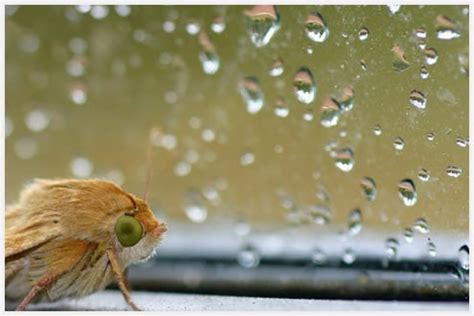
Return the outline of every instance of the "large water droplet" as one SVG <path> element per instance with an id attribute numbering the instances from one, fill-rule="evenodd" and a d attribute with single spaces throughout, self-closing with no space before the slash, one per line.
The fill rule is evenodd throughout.
<path id="1" fill-rule="evenodd" d="M 395 45 L 392 49 L 394 60 L 393 58 L 392 65 L 394 70 L 398 72 L 402 72 L 406 70 L 410 65 L 410 64 L 406 58 L 404 50 L 399 46 Z"/>
<path id="2" fill-rule="evenodd" d="M 399 183 L 398 187 L 399 195 L 403 202 L 405 206 L 412 206 L 416 204 L 417 200 L 417 194 L 414 182 L 412 180 L 408 179 L 404 179 Z"/>
<path id="3" fill-rule="evenodd" d="M 469 270 L 469 249 L 468 245 L 464 245 L 460 247 L 458 251 L 458 260 L 460 267 L 465 270 Z"/>
<path id="4" fill-rule="evenodd" d="M 433 48 L 428 48 L 424 50 L 424 52 L 425 60 L 426 64 L 431 65 L 435 64 L 438 60 L 438 55 L 437 51 Z"/>
<path id="5" fill-rule="evenodd" d="M 409 100 L 410 104 L 416 108 L 421 109 L 425 109 L 427 101 L 425 95 L 420 91 L 416 90 L 412 90 L 409 96 Z"/>
<path id="6" fill-rule="evenodd" d="M 347 172 L 351 171 L 354 165 L 353 151 L 351 149 L 347 148 L 343 148 L 343 149 L 338 150 L 335 152 L 334 159 L 336 167 L 345 172 Z"/>
<path id="7" fill-rule="evenodd" d="M 460 32 L 458 27 L 457 26 L 456 22 L 455 22 L 446 16 L 444 15 L 438 15 L 436 18 L 436 30 L 437 38 L 443 40 L 449 40 L 454 39 L 460 37 Z"/>
<path id="8" fill-rule="evenodd" d="M 254 77 L 246 77 L 240 81 L 239 86 L 240 93 L 246 105 L 247 112 L 251 114 L 258 113 L 262 108 L 264 104 L 264 97 L 260 85 L 259 81 Z"/>
<path id="9" fill-rule="evenodd" d="M 458 177 L 462 174 L 462 169 L 459 167 L 453 165 L 449 165 L 446 170 L 446 174 L 451 177 L 457 178 Z"/>
<path id="10" fill-rule="evenodd" d="M 429 233 L 429 226 L 427 222 L 424 218 L 419 218 L 417 219 L 416 219 L 413 229 L 423 234 L 425 234 Z"/>
<path id="11" fill-rule="evenodd" d="M 364 27 L 363 27 L 359 30 L 358 34 L 359 40 L 363 41 L 367 40 L 369 36 L 369 32 L 368 28 Z"/>
<path id="12" fill-rule="evenodd" d="M 325 41 L 329 35 L 329 30 L 326 23 L 323 18 L 321 14 L 317 12 L 314 12 L 309 15 L 306 20 L 305 25 L 305 30 L 307 35 L 312 41 L 320 43 Z"/>
<path id="13" fill-rule="evenodd" d="M 321 116 L 320 121 L 323 126 L 327 128 L 331 127 L 336 126 L 339 120 L 340 115 L 341 111 L 340 107 L 337 101 L 330 97 L 331 96 L 327 96 L 323 99 L 321 107 Z"/>
<path id="14" fill-rule="evenodd" d="M 254 268 L 258 266 L 260 262 L 260 257 L 259 253 L 256 248 L 252 245 L 251 244 L 247 244 L 242 247 L 238 254 L 238 262 L 242 267 L 249 268 Z"/>
<path id="15" fill-rule="evenodd" d="M 247 29 L 251 40 L 256 47 L 262 47 L 268 44 L 275 33 L 279 30 L 280 26 L 280 17 L 277 11 L 276 6 L 272 5 L 257 5 L 244 12 L 247 22 Z"/>
<path id="16" fill-rule="evenodd" d="M 294 91 L 297 98 L 300 102 L 307 104 L 311 103 L 314 99 L 316 94 L 317 89 L 311 71 L 305 67 L 301 67 L 295 75 L 293 81 Z"/>
<path id="17" fill-rule="evenodd" d="M 376 185 L 375 181 L 372 178 L 368 177 L 364 177 L 361 181 L 361 186 L 363 195 L 365 196 L 368 201 L 372 201 L 375 200 L 377 192 Z"/>
<path id="18" fill-rule="evenodd" d="M 203 198 L 199 190 L 195 188 L 189 188 L 186 192 L 184 204 L 184 208 L 186 215 L 191 222 L 198 223 L 203 223 L 207 218 L 207 213 L 208 215 L 207 209 L 204 203 Z"/>

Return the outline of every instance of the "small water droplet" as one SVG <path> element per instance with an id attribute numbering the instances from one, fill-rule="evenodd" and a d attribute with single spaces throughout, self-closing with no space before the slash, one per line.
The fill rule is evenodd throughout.
<path id="1" fill-rule="evenodd" d="M 431 65 L 435 64 L 438 60 L 438 55 L 437 51 L 433 48 L 428 48 L 424 50 L 424 52 L 425 60 L 426 64 Z"/>
<path id="2" fill-rule="evenodd" d="M 305 67 L 301 67 L 295 75 L 293 81 L 294 91 L 297 98 L 300 102 L 307 104 L 311 103 L 314 99 L 317 91 L 313 76 L 310 70 Z"/>
<path id="3" fill-rule="evenodd" d="M 35 139 L 28 137 L 23 137 L 16 141 L 14 147 L 15 153 L 17 157 L 21 159 L 26 160 L 33 158 L 37 153 L 39 148 L 38 143 Z"/>
<path id="4" fill-rule="evenodd" d="M 205 128 L 207 129 L 203 129 L 201 133 L 201 138 L 206 142 L 210 142 L 214 141 L 216 136 L 215 137 L 215 132 L 211 129 L 209 128 Z"/>
<path id="5" fill-rule="evenodd" d="M 379 136 L 382 134 L 382 130 L 380 125 L 375 125 L 374 129 L 373 130 L 374 135 Z"/>
<path id="6" fill-rule="evenodd" d="M 425 28 L 421 27 L 415 30 L 415 36 L 420 39 L 425 39 L 427 36 L 427 32 Z"/>
<path id="7" fill-rule="evenodd" d="M 190 35 L 194 35 L 198 34 L 201 29 L 200 25 L 197 21 L 191 20 L 186 25 L 186 32 Z"/>
<path id="8" fill-rule="evenodd" d="M 289 107 L 286 101 L 283 97 L 279 96 L 276 100 L 276 104 L 274 110 L 274 114 L 279 117 L 284 118 L 288 116 L 289 114 Z"/>
<path id="9" fill-rule="evenodd" d="M 457 137 L 456 139 L 456 143 L 459 147 L 463 147 L 463 148 L 467 147 L 468 143 L 468 140 L 460 137 Z"/>
<path id="10" fill-rule="evenodd" d="M 192 167 L 191 166 L 187 161 L 183 160 L 184 161 L 180 161 L 175 165 L 174 170 L 174 172 L 176 176 L 183 177 L 187 175 L 191 172 Z"/>
<path id="11" fill-rule="evenodd" d="M 348 225 L 348 233 L 350 236 L 354 236 L 358 234 L 362 229 L 363 225 L 362 224 L 362 214 L 360 210 L 359 209 L 355 209 L 349 214 Z"/>
<path id="12" fill-rule="evenodd" d="M 251 244 L 247 244 L 242 247 L 238 254 L 238 262 L 242 267 L 249 268 L 254 268 L 258 266 L 260 262 L 260 257 L 259 253 L 256 248 L 252 245 Z"/>
<path id="13" fill-rule="evenodd" d="M 401 151 L 399 150 L 403 150 L 405 143 L 403 139 L 404 138 L 398 137 L 397 136 L 394 140 L 393 144 L 395 149 Z"/>
<path id="14" fill-rule="evenodd" d="M 366 71 L 368 70 L 368 66 L 367 62 L 363 59 L 362 60 L 361 58 L 360 63 L 362 70 Z"/>
<path id="15" fill-rule="evenodd" d="M 40 132 L 47 128 L 50 122 L 50 117 L 48 113 L 43 110 L 39 109 L 35 109 L 37 110 L 33 110 L 26 114 L 25 119 L 25 123 L 26 125 L 31 131 L 36 132 Z"/>
<path id="16" fill-rule="evenodd" d="M 421 109 L 425 109 L 427 101 L 425 95 L 420 91 L 416 90 L 412 90 L 409 96 L 409 100 L 410 104 L 416 108 Z"/>
<path id="17" fill-rule="evenodd" d="M 336 126 L 339 120 L 340 115 L 341 111 L 340 106 L 337 101 L 330 97 L 331 96 L 327 96 L 323 99 L 321 107 L 321 116 L 320 121 L 323 126 L 327 128 L 331 127 Z"/>
<path id="18" fill-rule="evenodd" d="M 434 133 L 431 132 L 426 135 L 428 136 L 426 136 L 428 141 L 433 141 L 434 139 Z"/>
<path id="19" fill-rule="evenodd" d="M 208 214 L 206 206 L 205 206 L 203 198 L 200 192 L 197 188 L 192 187 L 188 189 L 185 193 L 184 202 L 184 209 L 185 213 L 189 220 L 195 223 L 203 223 L 207 218 Z"/>
<path id="20" fill-rule="evenodd" d="M 262 108 L 264 104 L 264 97 L 260 85 L 259 81 L 254 77 L 246 77 L 240 81 L 239 86 L 240 93 L 246 105 L 247 112 L 251 114 L 255 114 L 259 112 Z"/>
<path id="21" fill-rule="evenodd" d="M 119 16 L 124 17 L 129 16 L 131 12 L 131 7 L 128 5 L 115 5 L 114 9 Z"/>
<path id="22" fill-rule="evenodd" d="M 393 238 L 388 238 L 385 242 L 386 250 L 388 257 L 388 258 L 392 260 L 397 258 L 398 250 L 399 246 L 399 242 L 397 239 Z"/>
<path id="23" fill-rule="evenodd" d="M 423 79 L 427 79 L 429 76 L 429 72 L 426 66 L 422 66 L 420 69 L 420 78 Z"/>
<path id="24" fill-rule="evenodd" d="M 347 172 L 351 171 L 354 165 L 353 151 L 351 149 L 347 148 L 342 148 L 344 149 L 337 150 L 335 153 L 334 159 L 336 167 L 340 169 L 342 171 Z"/>
<path id="25" fill-rule="evenodd" d="M 87 91 L 85 87 L 81 84 L 74 84 L 71 86 L 70 93 L 70 99 L 77 105 L 82 105 L 86 103 L 87 101 Z"/>
<path id="26" fill-rule="evenodd" d="M 70 165 L 71 171 L 74 176 L 78 178 L 89 178 L 92 174 L 94 168 L 92 162 L 88 159 L 84 157 L 77 157 L 72 160 Z"/>
<path id="27" fill-rule="evenodd" d="M 321 14 L 317 12 L 312 12 L 307 18 L 305 24 L 305 28 L 306 34 L 312 41 L 320 43 L 325 41 L 329 35 L 329 29 Z"/>
<path id="28" fill-rule="evenodd" d="M 361 186 L 363 195 L 365 196 L 368 201 L 372 201 L 375 200 L 377 193 L 376 184 L 374 180 L 372 178 L 368 177 L 364 177 L 361 181 Z"/>
<path id="29" fill-rule="evenodd" d="M 331 212 L 330 208 L 324 205 L 320 205 L 318 204 L 316 205 L 310 205 L 309 207 L 311 220 L 315 223 L 319 225 L 324 225 L 329 223 L 331 219 Z"/>
<path id="30" fill-rule="evenodd" d="M 209 74 L 214 74 L 218 71 L 220 64 L 219 56 L 217 54 L 214 46 L 205 32 L 200 32 L 198 38 L 199 43 L 202 49 L 202 52 L 200 52 L 199 57 L 204 73 Z"/>
<path id="31" fill-rule="evenodd" d="M 406 58 L 404 50 L 399 46 L 395 45 L 392 49 L 394 60 L 393 58 L 392 65 L 393 69 L 398 72 L 402 72 L 406 70 L 410 65 L 410 64 Z"/>
<path id="32" fill-rule="evenodd" d="M 417 219 L 416 219 L 413 229 L 423 234 L 425 234 L 429 233 L 429 227 L 427 221 L 423 218 L 419 218 Z"/>
<path id="33" fill-rule="evenodd" d="M 426 182 L 430 179 L 430 175 L 429 171 L 423 168 L 421 168 L 418 174 L 418 177 L 421 181 Z"/>
<path id="34" fill-rule="evenodd" d="M 354 251 L 350 248 L 346 248 L 344 251 L 344 253 L 342 259 L 345 264 L 350 265 L 355 262 L 356 258 Z"/>
<path id="35" fill-rule="evenodd" d="M 404 179 L 399 183 L 398 187 L 399 195 L 405 206 L 412 206 L 416 204 L 417 200 L 417 194 L 414 182 L 412 180 L 408 179 Z"/>
<path id="36" fill-rule="evenodd" d="M 167 33 L 171 33 L 174 32 L 176 27 L 174 22 L 170 20 L 168 20 L 164 22 L 162 26 L 163 30 Z"/>
<path id="37" fill-rule="evenodd" d="M 251 40 L 256 47 L 262 47 L 268 44 L 275 33 L 279 30 L 280 26 L 280 17 L 278 12 L 276 6 L 272 5 L 257 5 L 246 11 L 244 13 L 246 17 L 247 25 L 247 29 Z"/>
<path id="38" fill-rule="evenodd" d="M 327 257 L 325 253 L 319 248 L 314 248 L 311 257 L 313 264 L 318 265 L 324 265 L 327 261 Z"/>
<path id="39" fill-rule="evenodd" d="M 363 41 L 367 40 L 369 36 L 369 32 L 368 28 L 364 27 L 363 27 L 359 30 L 358 34 L 359 40 Z"/>
<path id="40" fill-rule="evenodd" d="M 108 16 L 108 12 L 109 14 L 109 9 L 107 6 L 101 5 L 93 5 L 90 11 L 91 16 L 97 20 L 101 20 Z"/>
<path id="41" fill-rule="evenodd" d="M 436 30 L 437 38 L 443 40 L 450 40 L 461 37 L 460 36 L 460 32 L 455 21 L 451 20 L 451 19 L 444 15 L 438 15 L 436 18 Z"/>
<path id="42" fill-rule="evenodd" d="M 401 5 L 397 4 L 388 4 L 387 6 L 389 10 L 392 15 L 396 14 L 401 8 Z"/>
<path id="43" fill-rule="evenodd" d="M 247 166 L 251 164 L 255 161 L 255 157 L 253 153 L 249 151 L 246 151 L 240 158 L 240 162 L 242 166 Z"/>
<path id="44" fill-rule="evenodd" d="M 426 47 L 426 41 L 424 39 L 420 39 L 417 41 L 417 45 L 419 49 L 424 51 Z"/>
<path id="45" fill-rule="evenodd" d="M 433 241 L 430 240 L 427 245 L 429 255 L 433 257 L 435 257 L 437 253 L 437 249 L 436 246 Z"/>
<path id="46" fill-rule="evenodd" d="M 225 24 L 224 17 L 220 16 L 218 18 L 217 16 L 211 24 L 211 29 L 214 33 L 218 33 L 218 34 L 222 33 L 225 29 L 226 25 Z"/>
<path id="47" fill-rule="evenodd" d="M 458 251 L 458 261 L 461 268 L 467 271 L 469 270 L 469 249 L 468 245 L 464 245 L 460 247 Z"/>
<path id="48" fill-rule="evenodd" d="M 452 165 L 451 165 L 447 167 L 446 172 L 448 176 L 456 178 L 460 176 L 462 173 L 462 169 L 459 167 Z"/>
<path id="49" fill-rule="evenodd" d="M 346 112 L 352 110 L 354 101 L 354 91 L 351 85 L 344 87 L 342 94 L 341 99 L 337 101 L 342 112 Z"/>
<path id="50" fill-rule="evenodd" d="M 414 233 L 412 228 L 405 228 L 403 235 L 404 235 L 405 239 L 408 243 L 411 243 L 413 241 Z"/>
<path id="51" fill-rule="evenodd" d="M 276 77 L 281 75 L 284 71 L 284 63 L 282 59 L 281 58 L 277 58 L 273 60 L 273 61 L 269 71 L 270 76 Z"/>
<path id="52" fill-rule="evenodd" d="M 305 109 L 304 113 L 303 114 L 303 119 L 308 122 L 313 120 L 314 118 L 314 114 L 312 109 Z"/>

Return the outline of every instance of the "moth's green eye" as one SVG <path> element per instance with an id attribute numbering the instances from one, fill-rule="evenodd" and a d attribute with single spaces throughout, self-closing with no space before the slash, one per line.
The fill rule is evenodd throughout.
<path id="1" fill-rule="evenodd" d="M 130 247 L 134 245 L 139 242 L 142 237 L 143 233 L 143 229 L 141 223 L 133 217 L 129 215 L 123 215 L 118 218 L 115 227 L 115 231 L 118 239 L 122 246 L 126 247 Z"/>

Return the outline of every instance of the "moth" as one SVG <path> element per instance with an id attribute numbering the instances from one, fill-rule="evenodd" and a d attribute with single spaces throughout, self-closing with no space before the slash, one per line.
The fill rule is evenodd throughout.
<path id="1" fill-rule="evenodd" d="M 110 181 L 95 179 L 82 180 L 76 179 L 60 179 L 58 180 L 36 180 L 21 192 L 18 203 L 7 208 L 5 218 L 5 292 L 7 300 L 21 301 L 16 310 L 25 310 L 29 303 L 44 300 L 54 301 L 67 297 L 81 297 L 103 289 L 112 282 L 116 281 L 127 303 L 135 310 L 140 310 L 131 297 L 124 271 L 131 264 L 149 259 L 154 253 L 157 246 L 167 229 L 166 225 L 156 218 L 146 201 L 146 196 L 142 199 L 124 190 Z"/>

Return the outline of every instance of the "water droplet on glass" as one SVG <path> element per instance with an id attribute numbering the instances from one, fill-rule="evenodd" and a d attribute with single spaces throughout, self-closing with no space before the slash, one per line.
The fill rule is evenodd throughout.
<path id="1" fill-rule="evenodd" d="M 389 259 L 396 259 L 398 252 L 399 245 L 399 241 L 397 239 L 393 238 L 389 238 L 385 241 L 386 251 Z"/>
<path id="2" fill-rule="evenodd" d="M 312 55 L 313 53 L 313 48 L 311 46 L 307 46 L 306 49 L 306 51 L 308 55 Z"/>
<path id="3" fill-rule="evenodd" d="M 397 4 L 391 4 L 387 5 L 387 6 L 389 10 L 392 15 L 396 14 L 400 9 L 401 7 L 401 5 Z"/>
<path id="4" fill-rule="evenodd" d="M 295 75 L 293 81 L 294 91 L 297 98 L 300 102 L 307 104 L 311 103 L 314 99 L 317 91 L 313 76 L 310 70 L 305 67 L 301 67 Z"/>
<path id="5" fill-rule="evenodd" d="M 79 37 L 73 37 L 69 42 L 69 49 L 74 53 L 79 55 L 83 54 L 87 51 L 88 45 L 87 41 Z"/>
<path id="6" fill-rule="evenodd" d="M 361 58 L 360 63 L 362 70 L 366 71 L 368 70 L 368 66 L 367 62 L 363 59 L 362 60 Z"/>
<path id="7" fill-rule="evenodd" d="M 345 264 L 350 265 L 356 260 L 356 257 L 354 251 L 350 248 L 346 248 L 344 251 L 344 253 L 342 259 Z"/>
<path id="8" fill-rule="evenodd" d="M 31 131 L 36 132 L 40 132 L 47 128 L 50 122 L 50 118 L 49 114 L 42 110 L 38 109 L 37 110 L 33 110 L 25 115 L 25 123 L 26 125 Z"/>
<path id="9" fill-rule="evenodd" d="M 382 134 L 382 130 L 380 125 L 375 125 L 374 129 L 373 130 L 374 135 L 379 136 Z"/>
<path id="10" fill-rule="evenodd" d="M 309 210 L 310 208 L 310 212 L 311 220 L 315 223 L 319 225 L 324 225 L 329 223 L 331 219 L 331 212 L 330 208 L 324 205 L 320 205 L 318 204 L 316 205 L 310 205 Z"/>
<path id="11" fill-rule="evenodd" d="M 37 153 L 38 151 L 38 144 L 36 140 L 32 138 L 26 137 L 22 138 L 21 138 L 15 142 L 14 148 L 16 156 L 21 159 L 25 160 L 33 158 Z"/>
<path id="12" fill-rule="evenodd" d="M 468 245 L 464 245 L 460 247 L 458 251 L 458 260 L 460 267 L 465 270 L 469 270 L 469 249 Z"/>
<path id="13" fill-rule="evenodd" d="M 255 157 L 253 153 L 249 151 L 246 151 L 240 158 L 240 162 L 242 166 L 247 166 L 251 164 L 255 161 Z"/>
<path id="14" fill-rule="evenodd" d="M 273 61 L 269 71 L 269 74 L 274 77 L 280 76 L 284 71 L 284 63 L 282 59 L 281 58 L 277 58 L 273 60 Z"/>
<path id="15" fill-rule="evenodd" d="M 413 229 L 409 228 L 405 228 L 404 232 L 403 233 L 405 240 L 409 243 L 411 243 L 413 240 L 414 234 Z"/>
<path id="16" fill-rule="evenodd" d="M 200 24 L 196 21 L 191 21 L 186 24 L 186 32 L 190 35 L 194 35 L 198 34 L 201 29 Z"/>
<path id="17" fill-rule="evenodd" d="M 118 15 L 122 17 L 125 17 L 130 15 L 131 11 L 131 7 L 128 5 L 115 5 L 115 10 Z"/>
<path id="18" fill-rule="evenodd" d="M 305 109 L 304 113 L 303 114 L 303 119 L 308 122 L 313 120 L 314 118 L 314 114 L 312 109 Z"/>
<path id="19" fill-rule="evenodd" d="M 167 33 L 173 33 L 176 27 L 174 22 L 169 20 L 168 20 L 164 22 L 162 26 L 163 30 Z"/>
<path id="20" fill-rule="evenodd" d="M 186 191 L 184 201 L 184 207 L 185 213 L 189 220 L 195 223 L 203 223 L 207 219 L 208 213 L 202 196 L 198 189 L 194 188 L 191 188 Z"/>
<path id="21" fill-rule="evenodd" d="M 363 195 L 365 196 L 368 201 L 372 201 L 375 200 L 377 192 L 376 185 L 375 181 L 372 178 L 368 177 L 364 177 L 361 181 L 361 186 Z"/>
<path id="22" fill-rule="evenodd" d="M 324 265 L 327 261 L 327 257 L 325 253 L 319 248 L 314 248 L 311 257 L 313 264 L 318 265 Z"/>
<path id="23" fill-rule="evenodd" d="M 246 11 L 244 13 L 246 17 L 247 25 L 247 29 L 251 40 L 256 47 L 262 47 L 269 43 L 271 39 L 274 35 L 280 28 L 280 17 L 277 11 L 276 6 L 272 5 L 257 5 Z"/>
<path id="24" fill-rule="evenodd" d="M 392 49 L 394 60 L 393 58 L 392 65 L 394 70 L 398 72 L 402 72 L 406 70 L 410 65 L 410 64 L 406 58 L 404 50 L 399 46 L 397 45 L 392 48 Z"/>
<path id="25" fill-rule="evenodd" d="M 330 97 L 331 96 L 327 96 L 323 99 L 321 107 L 321 117 L 320 121 L 323 126 L 327 128 L 331 127 L 336 126 L 339 120 L 340 115 L 341 111 L 340 107 L 337 101 Z"/>
<path id="26" fill-rule="evenodd" d="M 260 256 L 256 248 L 249 244 L 247 244 L 239 251 L 238 256 L 238 262 L 242 267 L 249 268 L 254 268 L 258 266 L 260 262 Z"/>
<path id="27" fill-rule="evenodd" d="M 355 209 L 349 214 L 348 225 L 348 234 L 352 236 L 354 236 L 358 234 L 362 229 L 362 214 L 360 210 L 359 209 Z"/>
<path id="28" fill-rule="evenodd" d="M 423 79 L 427 79 L 429 76 L 429 72 L 426 66 L 422 66 L 420 69 L 420 78 Z"/>
<path id="29" fill-rule="evenodd" d="M 66 67 L 66 72 L 70 75 L 74 77 L 79 77 L 85 74 L 86 59 L 80 56 L 75 56 L 67 62 Z"/>
<path id="30" fill-rule="evenodd" d="M 431 65 L 435 64 L 438 60 L 438 56 L 437 51 L 433 48 L 428 48 L 424 50 L 424 52 L 425 60 L 426 64 Z"/>
<path id="31" fill-rule="evenodd" d="M 326 23 L 323 18 L 321 14 L 317 12 L 314 12 L 309 15 L 306 20 L 305 25 L 305 30 L 307 35 L 312 41 L 320 43 L 325 41 L 329 35 L 329 30 Z"/>
<path id="32" fill-rule="evenodd" d="M 211 142 L 215 140 L 215 133 L 212 129 L 206 128 L 207 129 L 203 129 L 203 131 L 201 133 L 201 138 L 206 142 Z"/>
<path id="33" fill-rule="evenodd" d="M 352 110 L 354 101 L 354 91 L 351 85 L 347 86 L 343 89 L 343 90 L 341 99 L 337 101 L 342 112 L 346 112 Z"/>
<path id="34" fill-rule="evenodd" d="M 174 172 L 176 176 L 182 177 L 188 175 L 191 171 L 191 165 L 186 161 L 179 161 L 174 167 Z"/>
<path id="35" fill-rule="evenodd" d="M 460 36 L 460 32 L 457 26 L 456 22 L 455 22 L 446 16 L 444 15 L 438 15 L 436 18 L 436 30 L 437 38 L 443 40 L 449 40 L 457 38 L 461 37 Z"/>
<path id="36" fill-rule="evenodd" d="M 430 179 L 430 175 L 429 171 L 423 168 L 419 170 L 418 177 L 421 181 L 426 182 Z"/>
<path id="37" fill-rule="evenodd" d="M 409 101 L 411 105 L 419 109 L 425 109 L 427 101 L 425 95 L 420 91 L 416 90 L 412 90 L 409 96 Z"/>
<path id="38" fill-rule="evenodd" d="M 217 54 L 214 46 L 205 32 L 200 32 L 198 38 L 199 43 L 202 49 L 199 55 L 199 59 L 201 63 L 203 71 L 207 74 L 214 74 L 218 71 L 220 64 L 219 56 Z"/>
<path id="39" fill-rule="evenodd" d="M 77 105 L 82 105 L 86 103 L 87 101 L 87 92 L 85 87 L 81 84 L 73 84 L 70 89 L 70 97 L 71 101 Z"/>
<path id="40" fill-rule="evenodd" d="M 260 85 L 259 81 L 254 77 L 246 77 L 240 81 L 239 86 L 240 93 L 246 105 L 247 112 L 251 114 L 255 114 L 261 110 L 264 104 L 264 97 Z"/>
<path id="41" fill-rule="evenodd" d="M 460 137 L 457 137 L 456 139 L 456 143 L 459 147 L 463 147 L 463 148 L 467 147 L 468 143 L 468 140 Z"/>
<path id="42" fill-rule="evenodd" d="M 77 157 L 72 160 L 70 165 L 71 171 L 74 176 L 78 178 L 89 178 L 92 174 L 94 168 L 92 162 L 88 159 L 84 157 Z"/>
<path id="43" fill-rule="evenodd" d="M 284 98 L 280 96 L 281 97 L 277 97 L 276 104 L 274 110 L 274 114 L 279 117 L 284 118 L 288 116 L 289 114 L 289 107 Z"/>
<path id="44" fill-rule="evenodd" d="M 217 16 L 211 24 L 211 30 L 215 33 L 222 33 L 225 29 L 226 25 L 225 24 L 224 17 L 220 16 L 218 18 Z"/>
<path id="45" fill-rule="evenodd" d="M 448 176 L 456 178 L 460 176 L 462 173 L 462 169 L 459 167 L 452 165 L 451 165 L 447 167 L 446 172 Z"/>
<path id="46" fill-rule="evenodd" d="M 403 150 L 405 144 L 404 140 L 400 137 L 396 137 L 394 140 L 393 144 L 395 149 L 398 150 Z"/>
<path id="47" fill-rule="evenodd" d="M 99 5 L 93 5 L 90 11 L 91 16 L 95 19 L 97 20 L 101 20 L 108 16 L 108 12 L 109 14 L 109 9 L 107 6 Z"/>
<path id="48" fill-rule="evenodd" d="M 417 219 L 416 219 L 413 229 L 423 234 L 425 234 L 429 233 L 429 227 L 427 221 L 423 218 L 419 218 Z"/>
<path id="49" fill-rule="evenodd" d="M 428 141 L 433 141 L 434 139 L 434 133 L 431 132 L 426 135 L 428 136 L 426 136 Z"/>
<path id="50" fill-rule="evenodd" d="M 433 241 L 430 240 L 427 245 L 429 255 L 432 257 L 435 257 L 437 253 L 437 249 L 436 246 Z"/>
<path id="51" fill-rule="evenodd" d="M 347 172 L 351 171 L 354 165 L 353 151 L 351 149 L 347 148 L 342 148 L 344 149 L 337 150 L 335 153 L 334 159 L 336 167 L 345 172 Z"/>
<path id="52" fill-rule="evenodd" d="M 421 27 L 415 30 L 415 36 L 420 39 L 425 39 L 427 36 L 427 32 L 425 28 Z"/>
<path id="53" fill-rule="evenodd" d="M 369 31 L 366 27 L 362 27 L 359 31 L 358 34 L 359 40 L 364 41 L 368 39 L 369 35 Z"/>
<path id="54" fill-rule="evenodd" d="M 414 182 L 412 180 L 408 179 L 404 179 L 399 183 L 398 187 L 399 195 L 403 202 L 405 206 L 412 206 L 416 204 L 417 200 L 417 194 Z"/>

